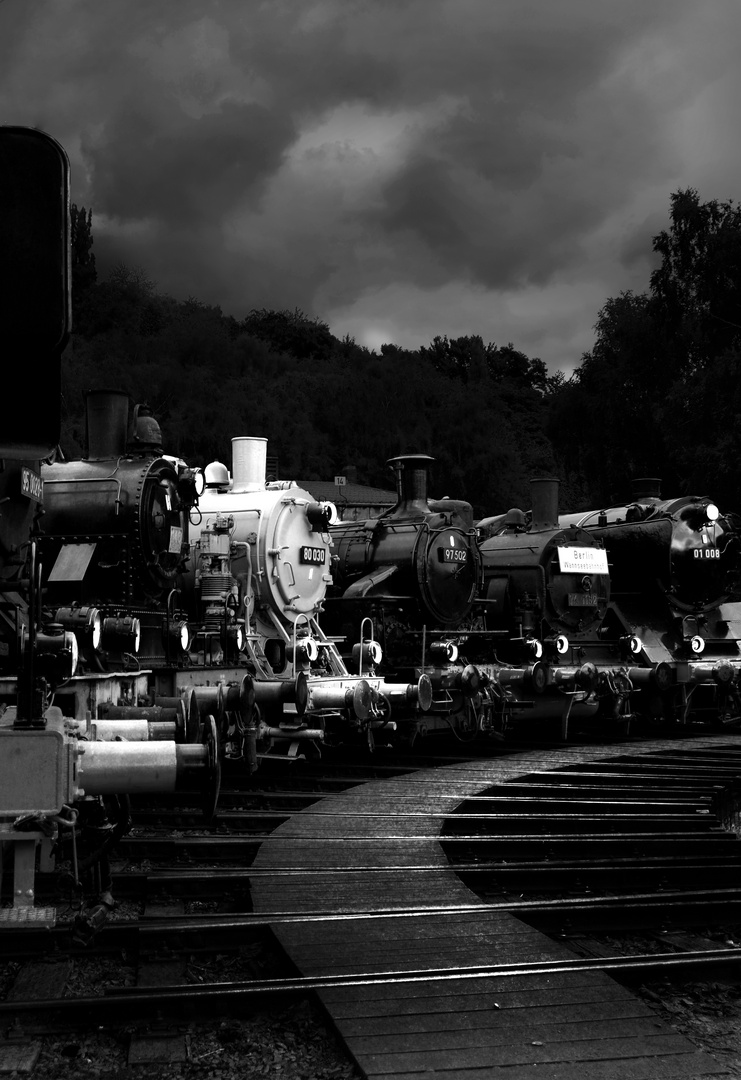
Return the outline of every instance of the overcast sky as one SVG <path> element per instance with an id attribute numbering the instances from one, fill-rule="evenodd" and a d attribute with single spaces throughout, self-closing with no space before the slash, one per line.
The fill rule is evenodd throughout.
<path id="1" fill-rule="evenodd" d="M 596 316 L 605 299 L 627 289 L 645 290 L 652 264 L 651 237 L 667 224 L 670 192 L 692 185 L 703 200 L 741 197 L 741 141 L 739 137 L 741 2 L 735 0 L 243 0 L 0 0 L 0 122 L 39 125 L 65 144 L 73 166 L 73 200 L 94 210 L 95 251 L 102 274 L 120 261 L 143 268 L 162 290 L 180 298 L 192 295 L 240 318 L 253 307 L 300 308 L 373 349 L 386 341 L 414 348 L 440 334 L 471 334 L 539 356 L 553 369 L 571 370 L 592 342 Z"/>

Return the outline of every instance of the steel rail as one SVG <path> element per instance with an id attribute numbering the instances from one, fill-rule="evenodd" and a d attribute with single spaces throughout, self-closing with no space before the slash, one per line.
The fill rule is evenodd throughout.
<path id="1" fill-rule="evenodd" d="M 102 997 L 73 997 L 57 999 L 27 1000 L 0 1003 L 0 1016 L 14 1016 L 20 1014 L 42 1014 L 45 1018 L 62 1012 L 88 1026 L 92 1019 L 120 1019 L 135 1014 L 161 1012 L 167 1006 L 180 1009 L 186 1003 L 203 1006 L 210 1002 L 223 1013 L 230 1005 L 241 1006 L 251 1001 L 264 1001 L 266 997 L 308 995 L 324 990 L 383 985 L 399 987 L 423 983 L 456 982 L 486 978 L 490 979 L 598 972 L 614 976 L 625 981 L 655 979 L 675 974 L 698 976 L 720 969 L 741 967 L 741 951 L 722 949 L 709 952 L 598 958 L 583 958 L 548 962 L 518 963 L 495 966 L 488 965 L 372 972 L 342 976 L 320 976 L 157 987 L 124 987 L 105 991 Z"/>
<path id="2" fill-rule="evenodd" d="M 714 818 L 712 811 L 704 807 L 687 812 L 672 810 L 660 812 L 641 813 L 638 809 L 633 813 L 610 812 L 609 808 L 602 813 L 551 811 L 540 802 L 538 812 L 527 810 L 527 821 L 555 824 L 584 822 L 587 826 L 605 821 L 638 825 L 659 822 L 670 824 L 701 826 Z M 441 820 L 450 824 L 490 822 L 495 825 L 522 824 L 522 814 L 494 812 L 470 813 L 456 811 L 440 812 L 425 810 L 404 810 L 404 817 L 410 819 Z M 255 834 L 248 830 L 253 822 L 256 829 L 273 823 L 276 827 L 292 819 L 291 811 L 248 811 L 243 813 L 227 812 L 217 814 L 214 819 L 217 826 L 240 828 L 248 838 Z M 301 821 L 319 817 L 323 820 L 398 820 L 399 812 L 344 809 L 339 811 L 301 810 Z M 161 822 L 160 828 L 170 828 L 176 822 L 182 823 L 192 818 L 196 821 L 196 827 L 203 828 L 203 813 L 194 810 L 185 812 L 172 811 L 165 813 L 153 811 L 144 817 L 134 814 L 135 827 L 155 828 L 154 821 Z"/>
<path id="3" fill-rule="evenodd" d="M 432 797 L 404 794 L 392 797 L 394 803 L 438 802 L 460 800 L 453 811 L 411 811 L 409 816 L 452 817 L 458 819 L 477 818 L 482 816 L 511 817 L 514 811 L 526 810 L 559 816 L 571 816 L 598 808 L 622 816 L 639 815 L 649 819 L 653 816 L 674 816 L 710 813 L 711 797 L 676 799 L 652 799 L 571 798 L 560 795 L 523 797 L 450 795 Z M 339 798 L 334 795 L 326 798 L 313 799 L 300 811 L 303 817 L 359 816 L 398 817 L 398 813 L 391 813 L 384 811 L 354 810 L 343 802 L 342 810 L 334 810 L 333 805 Z M 295 808 L 248 806 L 216 810 L 219 822 L 226 823 L 239 819 L 289 818 L 295 812 Z M 201 812 L 199 807 L 154 807 L 148 808 L 134 808 L 136 820 L 157 817 L 165 820 L 196 815 Z M 280 801 L 277 797 L 265 797 L 262 802 Z M 482 813 L 475 813 L 472 808 L 482 806 Z"/>
<path id="4" fill-rule="evenodd" d="M 490 861 L 439 863 L 405 863 L 399 866 L 389 863 L 385 865 L 359 863 L 345 866 L 304 867 L 274 865 L 261 867 L 195 870 L 184 867 L 180 869 L 155 869 L 143 874 L 114 872 L 114 882 L 117 889 L 129 881 L 143 888 L 147 886 L 154 890 L 180 886 L 205 880 L 238 884 L 252 879 L 301 876 L 352 875 L 359 873 L 382 874 L 406 871 L 417 873 L 452 871 L 456 874 L 499 874 L 503 872 L 560 871 L 587 871 L 593 868 L 597 871 L 645 868 L 650 871 L 659 872 L 676 867 L 683 870 L 736 869 L 741 861 L 741 846 L 738 851 L 728 851 L 726 859 L 720 862 L 716 856 L 689 855 L 684 859 L 676 855 L 654 856 L 650 862 L 638 857 L 580 860 L 551 860 L 544 864 L 541 860 L 513 862 Z"/>
<path id="5" fill-rule="evenodd" d="M 246 846 L 256 846 L 269 840 L 294 844 L 313 843 L 332 844 L 339 843 L 366 844 L 392 841 L 396 843 L 417 843 L 421 841 L 434 841 L 454 845 L 470 844 L 474 845 L 526 843 L 550 841 L 569 844 L 578 842 L 599 844 L 602 840 L 610 843 L 661 842 L 695 842 L 704 838 L 695 830 L 687 831 L 662 831 L 615 833 L 515 833 L 498 836 L 429 833 L 412 835 L 400 833 L 376 835 L 325 836 L 293 834 L 276 837 L 271 833 L 231 836 L 204 834 L 184 837 L 152 836 L 125 837 L 118 844 L 119 849 L 137 848 L 147 845 L 163 847 L 168 844 L 175 850 L 189 846 L 199 849 L 209 846 L 224 848 Z M 704 843 L 716 842 L 727 844 L 739 842 L 739 836 L 710 823 Z"/>
<path id="6" fill-rule="evenodd" d="M 139 928 L 177 929 L 178 925 L 209 925 L 234 928 L 293 924 L 360 921 L 370 919 L 406 919 L 412 917 L 447 917 L 458 914 L 486 914 L 503 912 L 535 918 L 552 914 L 578 914 L 634 912 L 657 912 L 664 916 L 696 905 L 741 904 L 741 887 L 724 889 L 676 890 L 657 893 L 632 893 L 618 898 L 612 895 L 562 898 L 551 900 L 511 900 L 408 908 L 376 907 L 362 911 L 344 912 L 305 911 L 301 912 L 252 912 L 235 915 L 210 915 L 191 916 L 185 919 L 155 916 L 138 922 Z"/>
<path id="7" fill-rule="evenodd" d="M 449 918 L 459 915 L 481 916 L 494 913 L 509 913 L 541 927 L 544 920 L 583 917 L 593 921 L 597 915 L 614 918 L 626 914 L 642 918 L 659 914 L 665 923 L 673 916 L 686 917 L 690 909 L 699 908 L 704 915 L 713 907 L 721 906 L 724 912 L 732 913 L 734 908 L 741 905 L 741 888 L 703 889 L 690 892 L 678 890 L 655 893 L 633 893 L 620 898 L 610 895 L 548 900 L 511 900 L 406 908 L 376 907 L 348 912 L 327 912 L 322 910 L 251 912 L 236 914 L 206 914 L 186 916 L 152 916 L 136 920 L 122 920 L 106 924 L 96 939 L 104 952 L 107 948 L 119 948 L 124 940 L 131 944 L 153 937 L 158 947 L 165 935 L 196 933 L 204 940 L 209 931 L 233 934 L 251 930 L 268 930 L 275 926 L 319 924 L 345 924 L 368 921 L 403 921 L 412 918 Z M 69 937 L 70 925 L 46 929 L 35 928 L 30 924 L 14 934 L 12 955 L 23 954 L 22 944 L 47 949 L 52 942 L 57 951 Z M 85 949 L 73 950 L 83 955 L 87 954 Z"/>

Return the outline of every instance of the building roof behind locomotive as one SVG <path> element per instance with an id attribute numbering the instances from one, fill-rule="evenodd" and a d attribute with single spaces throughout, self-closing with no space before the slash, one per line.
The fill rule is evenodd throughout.
<path id="1" fill-rule="evenodd" d="M 330 481 L 298 480 L 299 486 L 307 490 L 317 502 L 330 501 L 335 503 L 339 522 L 346 521 L 350 522 L 376 518 L 391 508 L 396 500 L 396 494 L 385 489 L 356 483 L 344 477 L 337 479 L 346 479 L 346 483 L 339 485 Z"/>

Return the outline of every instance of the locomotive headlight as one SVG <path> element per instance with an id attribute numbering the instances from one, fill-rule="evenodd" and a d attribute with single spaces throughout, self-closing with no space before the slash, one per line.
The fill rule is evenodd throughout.
<path id="1" fill-rule="evenodd" d="M 433 662 L 454 663 L 457 661 L 459 654 L 458 646 L 452 641 L 440 641 L 432 643 L 429 647 L 429 652 Z"/>
<path id="2" fill-rule="evenodd" d="M 202 494 L 205 488 L 205 477 L 203 471 L 200 469 L 182 468 L 179 473 L 177 483 L 177 489 L 179 497 L 182 503 L 187 506 L 193 506 Z"/>
<path id="3" fill-rule="evenodd" d="M 690 641 L 690 647 L 693 653 L 697 655 L 701 654 L 705 649 L 705 639 L 699 635 L 694 635 Z"/>
<path id="4" fill-rule="evenodd" d="M 65 636 L 68 640 L 68 644 L 70 652 L 70 677 L 74 676 L 78 665 L 79 653 L 77 642 L 74 634 L 65 634 Z"/>
<path id="5" fill-rule="evenodd" d="M 709 522 L 714 522 L 718 520 L 720 513 L 719 508 L 715 504 L 709 503 L 705 509 L 706 516 Z"/>
<path id="6" fill-rule="evenodd" d="M 123 617 L 111 617 L 103 619 L 102 632 L 102 645 L 105 650 L 125 652 L 138 653 L 140 645 L 141 633 L 140 619 L 129 616 Z"/>
<path id="7" fill-rule="evenodd" d="M 79 655 L 77 640 L 74 633 L 67 630 L 59 623 L 48 623 L 35 634 L 34 668 L 54 686 L 74 676 L 77 668 Z M 21 634 L 21 650 L 25 654 L 30 645 L 30 637 L 27 629 L 24 625 Z"/>
<path id="8" fill-rule="evenodd" d="M 317 532 L 326 532 L 333 521 L 336 520 L 337 514 L 336 507 L 330 502 L 312 502 L 306 504 L 305 512 L 308 520 L 311 526 L 312 531 Z"/>
<path id="9" fill-rule="evenodd" d="M 383 658 L 383 649 L 379 642 L 375 640 L 370 640 L 366 642 L 368 660 L 369 659 L 372 664 L 376 665 L 380 664 Z"/>
<path id="10" fill-rule="evenodd" d="M 563 655 L 568 652 L 570 645 L 569 641 L 566 635 L 561 634 L 556 637 L 555 642 L 556 651 L 559 655 Z"/>
<path id="11" fill-rule="evenodd" d="M 321 501 L 320 504 L 324 509 L 326 519 L 330 525 L 334 524 L 338 519 L 338 514 L 335 503 L 328 501 Z"/>
<path id="12" fill-rule="evenodd" d="M 539 660 L 543 654 L 543 645 L 538 639 L 528 638 L 525 643 L 532 656 Z"/>
<path id="13" fill-rule="evenodd" d="M 190 630 L 187 622 L 183 620 L 179 620 L 171 623 L 167 629 L 171 644 L 177 649 L 183 652 L 187 652 L 190 644 Z M 163 638 L 165 629 L 163 626 Z"/>
<path id="14" fill-rule="evenodd" d="M 222 641 L 228 653 L 239 652 L 244 648 L 244 632 L 243 628 L 240 624 L 232 623 L 226 629 L 225 641 L 222 634 Z"/>
<path id="15" fill-rule="evenodd" d="M 628 648 L 630 653 L 634 656 L 640 654 L 643 648 L 642 640 L 636 635 L 631 635 L 628 639 Z"/>
<path id="16" fill-rule="evenodd" d="M 319 653 L 319 649 L 315 640 L 311 638 L 306 638 L 297 643 L 296 650 L 296 658 L 299 663 L 312 663 L 317 660 Z"/>
<path id="17" fill-rule="evenodd" d="M 383 651 L 381 645 L 376 641 L 372 639 L 354 645 L 352 651 L 352 670 L 358 672 L 365 671 L 380 664 L 383 658 Z"/>
<path id="18" fill-rule="evenodd" d="M 61 624 L 65 630 L 74 633 L 83 646 L 88 645 L 95 649 L 100 647 L 102 628 L 101 616 L 99 610 L 93 607 L 80 607 L 72 606 L 58 609 L 55 614 L 55 622 Z"/>

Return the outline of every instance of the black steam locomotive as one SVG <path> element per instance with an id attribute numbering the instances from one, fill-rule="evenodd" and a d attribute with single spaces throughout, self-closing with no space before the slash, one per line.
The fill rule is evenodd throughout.
<path id="1" fill-rule="evenodd" d="M 573 525 L 561 525 L 558 515 L 558 480 L 544 478 L 531 481 L 532 509 L 527 513 L 517 509 L 478 522 L 483 573 L 482 607 L 485 626 L 497 635 L 495 655 L 478 660 L 480 670 L 492 681 L 507 682 L 511 697 L 509 714 L 502 718 L 510 731 L 516 718 L 560 718 L 564 738 L 567 734 L 569 721 L 595 717 L 627 729 L 630 722 L 629 642 L 627 637 L 616 646 L 603 640 L 602 628 L 609 607 L 611 583 L 607 554 L 600 539 L 586 530 Z"/>
<path id="2" fill-rule="evenodd" d="M 639 692 L 635 696 L 636 710 L 651 724 L 703 721 L 716 725 L 734 725 L 741 722 L 741 701 L 738 682 L 741 671 L 741 606 L 737 600 L 741 583 L 741 521 L 735 514 L 723 514 L 709 497 L 689 496 L 673 499 L 661 499 L 659 481 L 651 477 L 635 480 L 632 503 L 569 516 L 560 520 L 583 528 L 606 547 L 614 589 L 603 633 L 613 640 L 629 638 L 631 645 L 631 679 Z"/>
<path id="3" fill-rule="evenodd" d="M 45 498 L 40 544 L 44 569 L 45 594 L 56 606 L 54 620 L 76 634 L 86 667 L 100 671 L 126 667 L 133 656 L 137 666 L 159 665 L 182 652 L 184 614 L 177 609 L 178 583 L 188 556 L 188 515 L 197 503 L 197 473 L 163 454 L 160 427 L 145 407 L 137 406 L 130 423 L 128 394 L 115 391 L 90 391 L 87 396 L 87 454 L 84 460 L 47 463 L 42 470 Z"/>
<path id="4" fill-rule="evenodd" d="M 427 498 L 429 466 L 434 459 L 425 454 L 401 455 L 388 461 L 396 475 L 397 503 L 375 519 L 336 522 L 329 528 L 334 546 L 332 562 L 333 584 L 325 602 L 325 626 L 344 642 L 344 659 L 357 670 L 411 683 L 429 679 L 431 692 L 423 688 L 424 716 L 400 700 L 385 715 L 407 741 L 434 730 L 463 730 L 474 733 L 478 725 L 488 726 L 488 715 L 474 716 L 466 704 L 478 694 L 480 681 L 476 668 L 468 662 L 461 646 L 468 636 L 462 632 L 470 625 L 481 582 L 481 562 L 470 503 L 450 499 L 432 500 Z"/>

